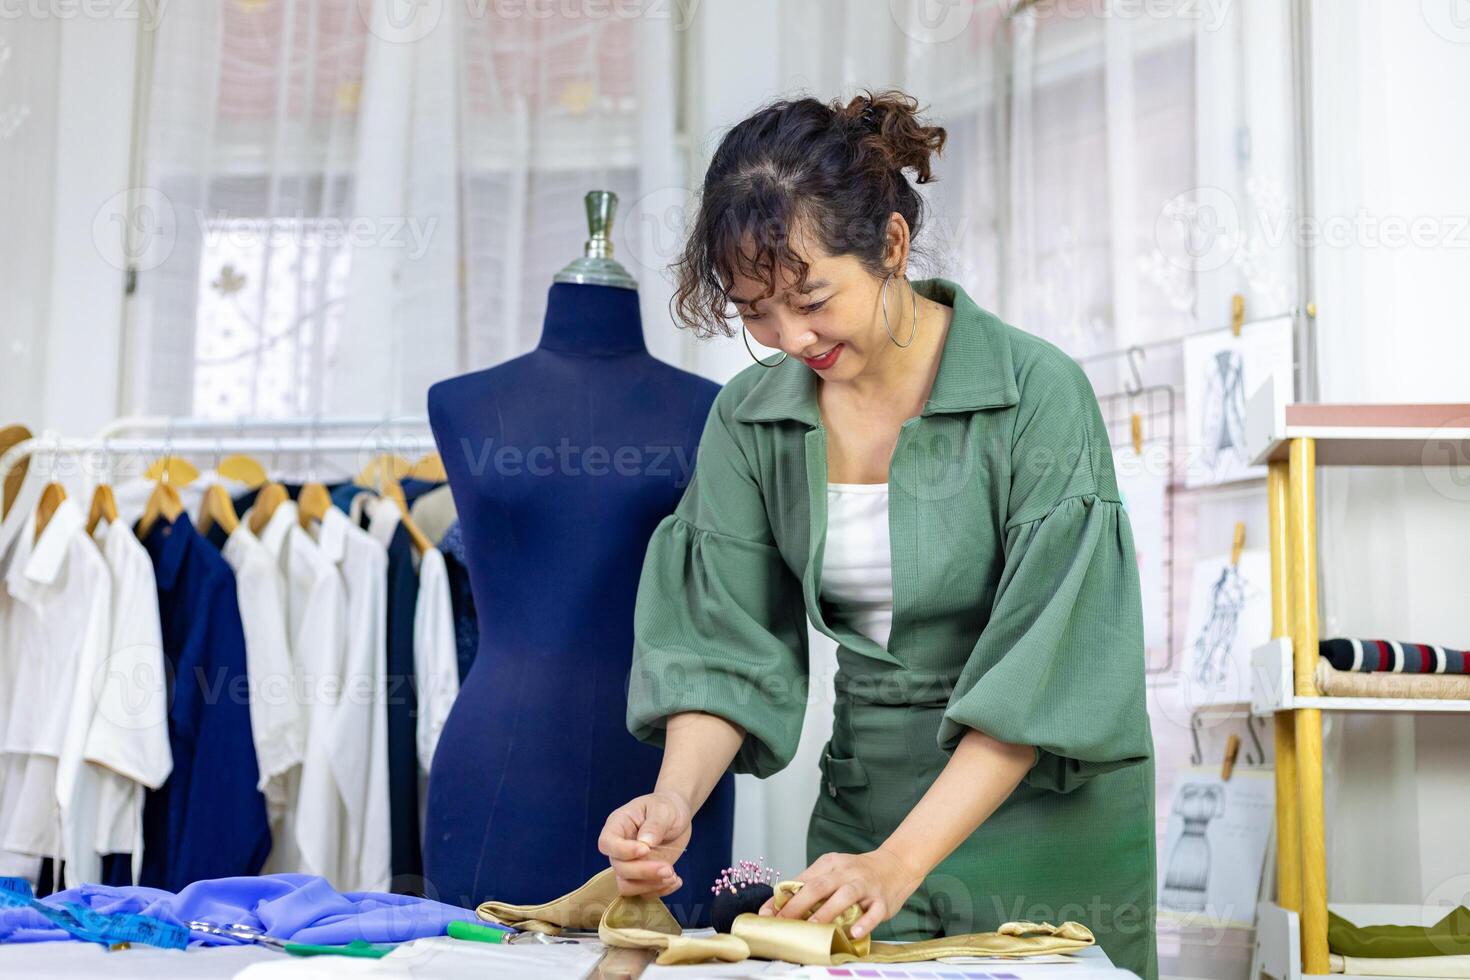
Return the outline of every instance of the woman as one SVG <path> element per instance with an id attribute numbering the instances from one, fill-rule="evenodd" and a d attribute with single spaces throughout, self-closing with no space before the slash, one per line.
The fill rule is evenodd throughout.
<path id="1" fill-rule="evenodd" d="M 812 99 L 775 103 L 736 125 L 720 143 L 705 179 L 701 207 L 679 265 L 679 318 L 704 333 L 723 328 L 730 303 L 758 342 L 783 353 L 742 371 L 718 395 L 704 429 L 693 478 L 675 513 L 660 523 L 647 551 L 639 588 L 627 720 L 636 737 L 665 748 L 657 787 L 610 814 L 600 838 L 624 894 L 668 894 L 682 883 L 672 864 L 689 840 L 690 819 L 727 766 L 766 777 L 794 756 L 806 705 L 807 621 L 839 642 L 833 732 L 822 753 L 822 789 L 808 823 L 805 886 L 778 914 L 828 921 L 856 901 L 865 911 L 853 934 L 904 940 L 988 930 L 1007 920 L 1083 921 L 1116 964 L 1151 980 L 1157 972 L 1154 944 L 1155 866 L 1152 742 L 1145 706 L 1141 600 L 1130 526 L 1118 493 L 1107 434 L 1086 374 L 1058 348 L 981 310 L 954 281 L 906 277 L 923 210 L 905 168 L 924 184 L 946 132 L 919 122 L 914 100 L 892 92 L 828 106 Z"/>

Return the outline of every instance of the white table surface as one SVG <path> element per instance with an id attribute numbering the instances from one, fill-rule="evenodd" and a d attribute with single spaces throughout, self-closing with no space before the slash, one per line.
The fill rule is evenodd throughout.
<path id="1" fill-rule="evenodd" d="M 579 980 L 591 971 L 604 948 L 595 941 L 549 946 L 511 946 L 466 942 L 438 937 L 405 944 L 387 957 L 376 960 L 337 956 L 293 957 L 259 946 L 201 947 L 180 951 L 140 946 L 112 952 L 90 943 L 64 942 L 0 945 L 0 977 L 92 978 L 102 976 L 132 980 L 172 980 L 178 978 L 261 980 L 321 980 L 340 977 L 402 977 L 417 980 L 457 980 L 464 977 L 513 977 L 517 980 Z M 989 972 L 1006 973 L 1029 980 L 1136 980 L 1135 974 L 1113 968 L 1101 948 L 1094 947 L 1075 954 L 1076 963 L 1062 964 L 1012 962 L 987 967 Z M 642 975 L 647 980 L 693 980 L 788 975 L 801 969 L 791 964 L 750 960 L 740 963 L 661 967 L 651 964 Z"/>

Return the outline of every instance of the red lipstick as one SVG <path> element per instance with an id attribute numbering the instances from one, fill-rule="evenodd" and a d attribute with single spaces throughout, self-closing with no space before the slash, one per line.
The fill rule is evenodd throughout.
<path id="1" fill-rule="evenodd" d="M 843 348 L 843 343 L 839 343 L 821 356 L 802 359 L 808 366 L 817 371 L 827 370 L 833 366 L 840 355 Z"/>

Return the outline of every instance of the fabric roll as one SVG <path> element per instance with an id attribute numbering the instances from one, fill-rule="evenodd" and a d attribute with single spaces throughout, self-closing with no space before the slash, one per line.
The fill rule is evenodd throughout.
<path id="1" fill-rule="evenodd" d="M 1330 952 L 1353 957 L 1382 959 L 1416 957 L 1470 956 L 1470 909 L 1462 905 L 1449 912 L 1437 922 L 1430 926 L 1390 925 L 1358 926 L 1334 912 L 1329 912 L 1328 943 Z"/>
<path id="2" fill-rule="evenodd" d="M 1367 697 L 1385 699 L 1470 699 L 1470 675 L 1437 675 L 1344 671 L 1334 668 L 1326 658 L 1319 658 L 1315 674 L 1316 686 L 1322 695 L 1332 697 Z"/>
<path id="3" fill-rule="evenodd" d="M 1429 644 L 1379 639 L 1331 638 L 1319 641 L 1319 654 L 1340 671 L 1463 675 L 1470 674 L 1470 658 L 1465 651 Z"/>
<path id="4" fill-rule="evenodd" d="M 918 962 L 953 956 L 1029 956 L 1073 952 L 1096 944 L 1092 932 L 1078 922 L 1065 922 L 1060 926 L 1022 922 L 1006 922 L 995 932 L 945 937 L 910 943 L 878 943 L 866 935 L 854 940 L 849 929 L 862 916 L 862 909 L 854 903 L 833 921 L 825 923 L 744 913 L 737 917 L 731 933 L 684 937 L 677 922 L 659 897 L 651 896 L 620 896 L 613 870 L 609 867 L 572 892 L 541 905 L 525 906 L 496 901 L 483 902 L 475 911 L 482 920 L 557 935 L 563 929 L 597 929 L 600 941 L 609 946 L 658 950 L 657 965 L 689 964 L 715 960 L 738 962 L 750 957 L 809 965 L 839 965 L 856 962 L 891 963 Z M 776 884 L 773 902 L 778 910 L 803 887 L 801 881 L 783 881 Z"/>

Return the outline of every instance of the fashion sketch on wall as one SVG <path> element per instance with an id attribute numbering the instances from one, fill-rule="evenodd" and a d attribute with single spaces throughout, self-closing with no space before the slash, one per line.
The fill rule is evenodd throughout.
<path id="1" fill-rule="evenodd" d="M 1204 558 L 1196 564 L 1191 588 L 1188 625 L 1179 678 L 1189 706 L 1249 703 L 1251 690 L 1250 666 L 1252 650 L 1270 639 L 1269 578 L 1269 554 L 1264 549 L 1242 550 L 1239 561 L 1232 562 L 1230 553 Z"/>
<path id="2" fill-rule="evenodd" d="M 1268 769 L 1235 769 L 1229 781 L 1222 780 L 1219 766 L 1179 769 L 1160 865 L 1159 909 L 1161 916 L 1193 924 L 1250 926 L 1253 922 L 1274 820 L 1274 774 Z"/>
<path id="3" fill-rule="evenodd" d="M 1170 813 L 1181 822 L 1180 832 L 1169 851 L 1161 902 L 1171 910 L 1181 912 L 1204 912 L 1210 874 L 1211 855 L 1207 834 L 1209 822 L 1224 813 L 1225 789 L 1224 785 L 1189 782 L 1180 786 Z"/>
<path id="4" fill-rule="evenodd" d="M 1290 317 L 1281 317 L 1245 326 L 1237 339 L 1228 329 L 1187 338 L 1184 344 L 1184 364 L 1186 383 L 1186 413 L 1189 449 L 1185 470 L 1185 484 L 1190 488 L 1265 477 L 1266 467 L 1250 465 L 1246 443 L 1246 409 L 1250 396 L 1273 374 L 1288 380 L 1292 377 L 1292 334 Z"/>

